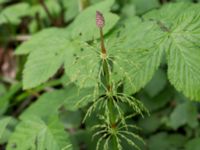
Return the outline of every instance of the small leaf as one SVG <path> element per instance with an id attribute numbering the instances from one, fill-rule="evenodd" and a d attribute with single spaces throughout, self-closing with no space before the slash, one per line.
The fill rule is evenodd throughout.
<path id="1" fill-rule="evenodd" d="M 199 150 L 200 144 L 199 140 L 200 142 L 200 138 L 195 138 L 186 143 L 185 148 L 187 150 Z"/>
<path id="2" fill-rule="evenodd" d="M 2 11 L 0 13 L 0 24 L 3 24 L 7 23 L 16 24 L 20 23 L 20 18 L 29 14 L 28 11 L 30 6 L 26 3 L 19 3 L 14 5 L 13 5 L 6 8 Z"/>
<path id="3" fill-rule="evenodd" d="M 71 26 L 73 26 L 72 32 L 72 36 L 74 39 L 78 37 L 85 41 L 92 40 L 98 38 L 99 38 L 99 31 L 97 27 L 96 28 L 95 19 L 96 11 L 98 11 L 102 12 L 105 18 L 105 25 L 104 32 L 105 34 L 112 29 L 119 19 L 120 18 L 116 15 L 111 13 L 109 13 L 109 11 L 114 2 L 114 0 L 106 0 L 101 2 L 100 2 L 91 6 L 87 8 L 81 13 L 78 15 L 74 21 Z"/>
<path id="4" fill-rule="evenodd" d="M 158 8 L 160 5 L 158 1 L 156 0 L 132 0 L 130 5 L 135 5 L 137 14 L 142 14 L 154 8 Z"/>
<path id="5" fill-rule="evenodd" d="M 187 124 L 188 125 L 192 128 L 194 128 L 198 126 L 198 112 L 196 107 L 194 106 L 192 102 L 186 102 L 182 104 L 179 104 L 174 110 L 170 116 L 169 123 L 170 126 L 174 129 L 176 129 L 182 126 L 183 125 Z"/>
<path id="6" fill-rule="evenodd" d="M 42 18 L 48 18 L 48 16 L 44 9 L 40 4 L 35 4 L 37 5 L 32 5 L 32 6 L 29 10 L 30 15 L 34 17 L 38 12 L 39 17 Z M 46 3 L 45 4 L 48 9 L 51 15 L 52 14 L 54 17 L 55 15 L 56 17 L 57 13 L 58 15 L 61 9 L 58 3 L 59 2 L 48 0 L 44 2 Z"/>
<path id="7" fill-rule="evenodd" d="M 14 118 L 10 116 L 5 116 L 1 118 L 0 119 L 0 144 L 5 144 L 8 140 L 9 139 L 11 134 L 12 134 L 13 129 L 16 125 L 17 124 L 17 120 Z"/>
<path id="8" fill-rule="evenodd" d="M 147 92 L 150 97 L 153 97 L 160 93 L 164 88 L 167 82 L 167 78 L 165 72 L 163 70 L 159 69 L 155 74 L 150 82 L 146 85 L 144 90 Z"/>
<path id="9" fill-rule="evenodd" d="M 3 135 L 3 133 L 6 129 L 7 125 L 8 125 L 12 118 L 11 117 L 7 117 L 0 119 L 0 141 Z"/>

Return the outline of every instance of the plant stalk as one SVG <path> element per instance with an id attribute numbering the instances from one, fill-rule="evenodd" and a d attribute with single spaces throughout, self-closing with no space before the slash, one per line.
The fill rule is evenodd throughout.
<path id="1" fill-rule="evenodd" d="M 103 28 L 100 28 L 100 32 L 101 44 L 101 50 L 102 54 L 105 54 L 106 56 L 106 51 L 104 43 L 103 30 Z"/>

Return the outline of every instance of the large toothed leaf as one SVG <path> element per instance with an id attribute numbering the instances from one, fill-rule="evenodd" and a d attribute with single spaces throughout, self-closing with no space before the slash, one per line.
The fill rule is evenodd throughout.
<path id="1" fill-rule="evenodd" d="M 160 64 L 163 52 L 160 48 L 161 46 L 160 44 L 162 40 L 163 36 L 160 30 L 156 27 L 154 23 L 148 22 L 142 22 L 137 18 L 127 20 L 123 26 L 123 29 L 118 32 L 115 38 L 113 36 L 112 40 L 117 42 L 108 48 L 108 52 L 110 49 L 110 56 L 113 60 L 113 71 L 112 76 L 115 81 L 123 80 L 125 83 L 124 87 L 126 92 L 133 93 L 137 91 L 141 88 L 145 86 L 150 80 Z M 120 37 L 117 36 L 120 35 Z"/>
<path id="2" fill-rule="evenodd" d="M 32 51 L 29 56 L 25 66 L 25 68 L 23 72 L 23 88 L 26 89 L 38 86 L 40 84 L 46 81 L 56 73 L 56 72 L 61 66 L 63 62 L 64 56 L 64 51 L 68 51 L 68 40 L 65 35 L 64 36 L 63 30 L 54 29 L 50 29 L 50 30 L 43 31 L 43 33 L 39 33 L 39 34 L 34 36 L 31 40 L 24 44 L 22 46 L 19 51 L 21 51 L 18 53 L 24 53 L 26 49 L 27 52 Z"/>
<path id="3" fill-rule="evenodd" d="M 55 50 L 59 45 L 55 44 L 59 41 L 60 37 L 62 39 L 67 39 L 67 38 L 69 35 L 64 29 L 50 28 L 46 29 L 45 29 L 38 33 L 34 35 L 27 41 L 23 43 L 15 50 L 15 54 L 20 55 L 28 54 L 33 51 L 37 50 L 39 51 L 43 51 L 45 49 L 53 49 Z"/>
<path id="4" fill-rule="evenodd" d="M 184 11 L 188 9 L 192 4 L 190 3 L 175 3 L 173 4 L 169 4 L 165 5 L 159 10 L 155 9 L 151 11 L 143 16 L 146 19 L 151 19 L 162 22 L 163 24 L 164 22 L 166 26 L 171 26 L 173 22 L 173 20 L 177 18 L 177 16 L 179 16 L 183 11 L 184 9 Z"/>
<path id="5" fill-rule="evenodd" d="M 165 33 L 165 42 L 162 43 L 165 45 L 165 49 L 167 54 L 168 66 L 168 75 L 170 82 L 174 85 L 176 89 L 184 93 L 188 98 L 196 100 L 200 100 L 200 75 L 199 77 L 200 71 L 200 46 L 199 42 L 200 38 L 200 14 L 198 10 L 200 9 L 200 4 L 190 4 L 179 3 L 175 4 L 170 4 L 160 10 L 157 10 L 157 14 L 150 12 L 150 14 L 147 14 L 148 18 L 158 21 L 158 25 Z M 171 9 L 173 13 L 166 13 Z M 180 12 L 181 8 L 185 10 L 184 12 Z M 172 18 L 170 21 L 170 17 Z"/>
<path id="6" fill-rule="evenodd" d="M 105 34 L 111 29 L 112 29 L 119 19 L 120 18 L 116 15 L 111 13 L 109 13 L 110 9 L 114 2 L 114 0 L 105 0 L 101 2 L 96 4 L 89 7 L 77 16 L 72 25 L 73 26 L 72 33 L 72 37 L 75 38 L 79 37 L 84 40 L 86 41 L 94 39 L 99 37 L 99 31 L 97 27 L 96 26 L 95 19 L 96 11 L 101 11 L 104 15 L 106 22 L 106 24 L 104 30 L 104 34 Z"/>
<path id="7" fill-rule="evenodd" d="M 23 120 L 16 128 L 15 132 L 11 135 L 11 137 L 8 142 L 7 148 L 5 149 L 10 150 L 29 150 L 27 149 L 36 150 L 46 150 L 44 149 L 53 150 L 60 150 L 65 148 L 66 150 L 71 149 L 71 144 L 70 142 L 68 133 L 64 130 L 64 128 L 60 122 L 57 118 L 53 118 L 47 121 L 47 123 L 37 117 L 33 116 L 30 116 L 28 120 Z"/>
<path id="8" fill-rule="evenodd" d="M 49 117 L 51 115 L 55 115 L 59 113 L 59 109 L 62 107 L 64 107 L 68 110 L 73 111 L 77 110 L 82 107 L 83 107 L 96 98 L 94 97 L 93 93 L 94 89 L 92 88 L 79 89 L 78 87 L 73 84 L 71 84 L 61 90 L 57 90 L 43 94 L 41 97 L 28 108 L 24 111 L 20 117 L 21 118 L 27 118 L 32 114 L 33 114 L 38 117 L 45 119 Z M 46 109 L 47 107 L 47 103 L 48 105 L 48 109 Z"/>
<path id="9" fill-rule="evenodd" d="M 73 50 L 72 56 L 68 56 L 72 58 L 70 59 L 65 59 L 65 69 L 66 73 L 69 77 L 72 82 L 77 82 L 80 87 L 86 87 L 95 86 L 99 80 L 99 76 L 100 60 L 101 60 L 100 55 L 95 48 L 93 48 L 90 46 L 83 43 L 75 43 L 73 45 L 75 46 L 71 47 L 72 52 Z"/>
<path id="10" fill-rule="evenodd" d="M 200 13 L 198 14 L 190 12 L 191 13 L 185 14 L 177 20 L 177 23 L 174 27 L 170 37 L 170 45 L 168 51 L 168 67 L 169 65 L 168 74 L 170 82 L 178 89 L 178 90 L 183 92 L 184 94 L 192 99 L 200 100 L 200 75 L 199 77 L 200 71 L 200 46 L 199 42 L 200 38 Z"/>

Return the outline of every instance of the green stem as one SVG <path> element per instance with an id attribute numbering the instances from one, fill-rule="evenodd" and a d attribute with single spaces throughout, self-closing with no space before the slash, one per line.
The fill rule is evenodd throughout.
<path id="1" fill-rule="evenodd" d="M 106 56 L 106 51 L 104 43 L 103 33 L 103 29 L 101 28 L 100 27 L 100 32 L 101 44 L 101 48 L 102 52 L 101 50 L 102 54 L 105 54 Z"/>
<path id="2" fill-rule="evenodd" d="M 112 84 L 110 80 L 110 72 L 109 63 L 110 63 L 107 58 L 107 52 L 104 44 L 103 29 L 104 28 L 100 28 L 100 32 L 101 44 L 101 52 L 103 64 L 103 70 L 102 81 L 104 85 L 106 88 L 106 92 L 109 93 L 109 96 L 113 96 L 112 95 Z M 111 121 L 111 126 L 115 126 L 115 115 L 113 105 L 113 101 L 112 97 L 109 98 L 108 100 L 107 98 L 108 102 L 109 113 L 110 123 Z"/>

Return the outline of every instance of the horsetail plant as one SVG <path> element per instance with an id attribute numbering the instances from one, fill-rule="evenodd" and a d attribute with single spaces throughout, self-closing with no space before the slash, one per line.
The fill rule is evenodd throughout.
<path id="1" fill-rule="evenodd" d="M 136 139 L 144 143 L 141 137 L 135 133 L 132 132 L 132 129 L 140 129 L 135 125 L 127 123 L 127 119 L 130 119 L 138 115 L 144 116 L 143 113 L 148 111 L 141 102 L 130 95 L 124 93 L 117 90 L 120 87 L 116 87 L 117 84 L 111 79 L 112 75 L 112 71 L 113 67 L 118 67 L 113 65 L 114 56 L 110 57 L 104 43 L 103 29 L 105 22 L 102 12 L 96 11 L 96 24 L 100 32 L 101 52 L 100 51 L 101 59 L 101 69 L 99 70 L 101 75 L 100 78 L 100 83 L 99 89 L 102 85 L 105 93 L 101 95 L 95 100 L 88 110 L 85 116 L 84 120 L 94 112 L 98 113 L 98 117 L 101 123 L 101 125 L 98 124 L 93 126 L 92 129 L 94 132 L 93 138 L 98 138 L 96 148 L 96 150 L 102 149 L 107 150 L 113 149 L 122 150 L 123 147 L 121 143 L 125 141 L 129 144 L 135 148 L 139 150 L 140 149 L 135 143 L 132 139 Z M 123 109 L 123 104 L 132 109 L 132 115 L 126 115 L 126 113 Z M 103 142 L 103 147 L 100 146 Z"/>
<path id="2" fill-rule="evenodd" d="M 185 138 L 186 144 L 175 144 L 171 142 L 171 137 L 182 138 L 186 134 L 178 132 L 180 127 L 185 131 L 198 129 L 198 107 L 193 107 L 198 104 L 187 103 L 185 99 L 200 101 L 200 21 L 200 6 L 197 1 L 185 2 L 170 2 L 163 5 L 155 4 L 151 9 L 142 7 L 143 1 L 136 3 L 126 0 L 72 0 L 46 1 L 42 0 L 34 1 L 18 1 L 10 3 L 5 0 L 0 0 L 0 27 L 0 50 L 2 54 L 0 65 L 9 67 L 0 70 L 3 76 L 0 85 L 0 149 L 13 150 L 72 150 L 76 149 L 117 150 L 155 149 L 160 148 L 155 141 L 161 141 L 166 142 L 166 148 L 185 149 L 194 149 L 193 140 L 199 140 L 196 132 Z M 138 124 L 144 127 L 144 136 L 149 144 L 143 148 L 144 142 Z M 148 113 L 143 101 L 153 113 L 152 118 L 142 120 Z M 10 71 L 16 70 L 16 77 L 8 80 L 6 76 Z M 16 55 L 28 55 L 26 56 L 16 56 L 16 65 L 12 66 L 13 49 Z M 157 113 L 161 112 L 158 117 L 165 118 L 165 122 L 160 127 Z M 177 102 L 175 107 L 169 107 L 172 99 Z M 24 34 L 30 38 L 22 40 L 17 39 Z M 181 117 L 185 122 L 177 121 Z M 181 116 L 182 112 L 190 115 Z M 171 134 L 170 130 L 177 131 Z M 24 42 L 18 46 L 20 41 Z M 166 111 L 161 111 L 167 107 Z"/>

